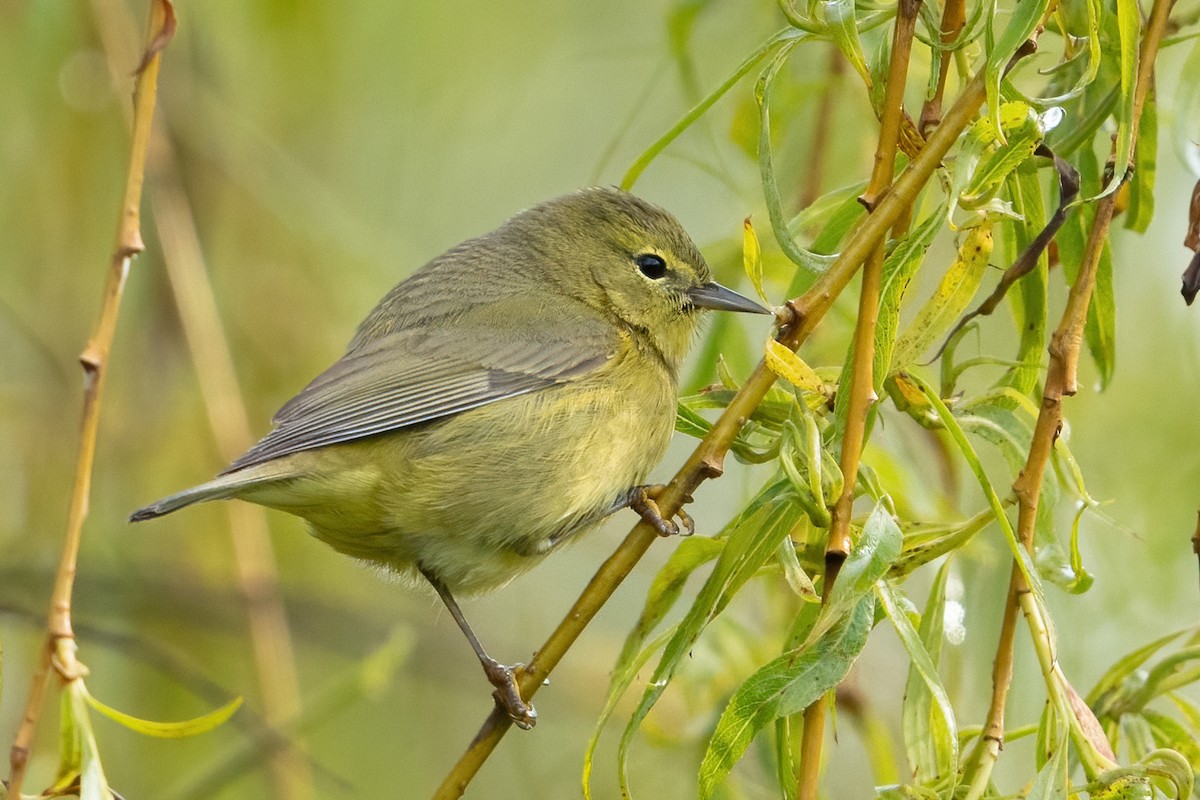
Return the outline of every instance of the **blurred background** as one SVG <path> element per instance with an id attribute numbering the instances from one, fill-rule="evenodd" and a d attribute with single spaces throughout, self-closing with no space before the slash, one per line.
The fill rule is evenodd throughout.
<path id="1" fill-rule="evenodd" d="M 75 617 L 90 690 L 104 702 L 141 717 L 168 720 L 196 716 L 239 694 L 248 701 L 232 722 L 205 736 L 175 742 L 143 738 L 99 717 L 95 722 L 108 777 L 127 798 L 271 797 L 275 780 L 262 752 L 265 713 L 226 508 L 213 504 L 133 528 L 124 521 L 132 508 L 212 476 L 229 460 L 214 435 L 193 355 L 226 340 L 254 437 L 266 432 L 271 413 L 340 354 L 358 322 L 392 285 L 451 244 L 491 229 L 521 208 L 584 185 L 616 183 L 634 158 L 782 23 L 774 4 L 642 2 L 349 3 L 189 0 L 178 4 L 179 29 L 164 56 L 158 121 L 162 132 L 147 184 L 146 252 L 133 266 L 110 365 L 91 503 L 77 580 Z M 72 484 L 81 393 L 77 359 L 97 314 L 128 157 L 126 114 L 146 11 L 143 4 L 0 0 L 0 585 L 0 745 L 7 754 L 37 657 Z M 1182 57 L 1175 47 L 1163 54 L 1159 83 L 1161 136 L 1156 219 L 1145 237 L 1114 233 L 1119 326 L 1118 372 L 1102 395 L 1087 361 L 1080 394 L 1067 405 L 1071 443 L 1094 497 L 1113 502 L 1083 521 L 1084 556 L 1097 583 L 1085 598 L 1051 594 L 1068 675 L 1084 690 L 1123 652 L 1197 620 L 1197 567 L 1190 543 L 1200 499 L 1200 313 L 1178 297 L 1187 204 L 1194 178 L 1171 143 L 1172 107 Z M 314 787 L 308 797 L 427 797 L 474 734 L 491 706 L 488 686 L 459 632 L 433 597 L 406 591 L 311 540 L 298 520 L 271 511 L 269 525 L 292 640 L 301 716 L 284 771 Z M 662 542 L 621 589 L 538 696 L 539 726 L 507 737 L 468 796 L 499 799 L 577 797 L 583 747 L 603 702 L 610 667 L 671 542 Z M 753 83 L 747 80 L 650 167 L 636 191 L 676 213 L 728 282 L 744 286 L 735 246 L 744 216 L 754 213 L 767 237 L 756 162 L 739 145 Z M 518 662 L 539 645 L 634 520 L 620 513 L 604 529 L 494 595 L 466 602 L 465 611 L 495 657 Z M 727 683 L 718 674 L 739 658 L 718 626 L 694 655 L 694 669 L 651 715 L 632 759 L 631 783 L 649 798 L 693 797 L 698 749 Z M 963 570 L 967 644 L 946 654 L 951 686 L 982 720 L 979 688 L 988 686 L 1004 554 L 998 543 Z M 168 239 L 184 251 L 193 226 L 219 318 L 188 342 L 162 256 Z M 837 108 L 824 189 L 858 181 L 868 173 L 876 130 L 859 91 Z M 872 639 L 857 671 L 857 685 L 894 728 L 906 666 L 887 634 Z M 694 511 L 701 533 L 714 533 L 757 487 L 763 473 L 731 465 L 728 476 L 705 486 Z M 855 738 L 843 732 L 828 767 L 849 798 L 870 790 Z M 1035 721 L 1043 695 L 1026 640 L 1021 637 L 1013 724 Z M 807 358 L 813 364 L 841 363 L 853 304 L 832 313 Z M 28 792 L 50 783 L 56 759 L 54 698 L 44 713 Z M 730 363 L 743 374 L 767 330 L 758 323 L 730 339 Z M 615 796 L 614 732 L 604 738 L 593 779 L 597 797 Z M 803 129 L 779 145 L 782 173 L 800 176 L 809 142 Z M 679 437 L 658 475 L 668 478 L 691 447 Z M 823 77 L 824 52 L 815 47 L 796 66 Z M 730 624 L 753 627 L 758 611 L 749 600 Z M 968 482 L 954 514 L 978 508 Z M 798 98 L 796 114 L 814 114 L 816 99 Z M 204 295 L 183 275 L 184 297 Z M 236 409 L 215 412 L 236 430 Z"/>

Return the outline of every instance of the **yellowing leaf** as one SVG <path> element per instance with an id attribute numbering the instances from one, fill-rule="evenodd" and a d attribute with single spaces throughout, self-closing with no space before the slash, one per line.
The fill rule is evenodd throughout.
<path id="1" fill-rule="evenodd" d="M 794 352 L 774 339 L 767 339 L 764 356 L 767 367 L 775 374 L 803 391 L 814 392 L 819 392 L 822 386 L 822 381 L 812 368 L 808 365 Z"/>
<path id="2" fill-rule="evenodd" d="M 161 738 L 184 738 L 207 732 L 223 724 L 236 712 L 243 702 L 242 697 L 237 697 L 218 709 L 196 718 L 177 722 L 158 722 L 146 720 L 127 714 L 104 704 L 88 693 L 86 699 L 89 705 L 99 712 L 122 725 L 140 734 Z"/>
<path id="3" fill-rule="evenodd" d="M 752 224 L 751 217 L 747 216 L 744 220 L 743 227 L 743 262 L 745 271 L 759 296 L 764 302 L 768 302 L 763 286 L 763 262 L 759 240 Z"/>
<path id="4" fill-rule="evenodd" d="M 984 276 L 993 247 L 992 224 L 986 221 L 968 230 L 962 239 L 956 259 L 944 275 L 934 294 L 918 312 L 913 321 L 897 340 L 893 352 L 891 370 L 897 371 L 907 368 L 919 358 L 932 344 L 943 336 L 971 302 Z"/>

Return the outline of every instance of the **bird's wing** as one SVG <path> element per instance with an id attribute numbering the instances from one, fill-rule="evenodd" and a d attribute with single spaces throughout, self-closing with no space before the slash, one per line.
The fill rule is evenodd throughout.
<path id="1" fill-rule="evenodd" d="M 487 326 L 470 317 L 414 329 L 393 330 L 352 350 L 282 407 L 275 417 L 273 431 L 224 470 L 230 472 L 296 452 L 354 440 L 447 417 L 494 402 L 572 380 L 601 366 L 616 353 L 616 336 L 611 327 L 591 318 L 566 324 L 548 321 L 526 306 L 486 315 Z"/>

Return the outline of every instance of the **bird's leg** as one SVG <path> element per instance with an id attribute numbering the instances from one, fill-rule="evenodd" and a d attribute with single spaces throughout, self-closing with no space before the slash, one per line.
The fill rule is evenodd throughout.
<path id="1" fill-rule="evenodd" d="M 663 517 L 657 501 L 667 487 L 662 484 L 656 484 L 635 487 L 630 490 L 626 504 L 635 511 L 662 536 L 680 535 L 680 528 L 672 519 Z M 692 535 L 695 531 L 695 525 L 692 517 L 680 507 L 674 514 L 683 525 L 686 531 L 683 535 Z M 692 498 L 686 495 L 684 502 L 691 502 Z"/>
<path id="2" fill-rule="evenodd" d="M 517 726 L 526 730 L 533 728 L 537 720 L 537 713 L 533 706 L 526 703 L 521 696 L 515 677 L 515 668 L 523 665 L 517 664 L 512 667 L 502 664 L 487 654 L 467 622 L 456 601 L 447 587 L 437 578 L 422 567 L 421 572 L 435 590 L 474 650 L 490 683 L 495 687 L 493 695 L 497 703 L 510 717 Z"/>

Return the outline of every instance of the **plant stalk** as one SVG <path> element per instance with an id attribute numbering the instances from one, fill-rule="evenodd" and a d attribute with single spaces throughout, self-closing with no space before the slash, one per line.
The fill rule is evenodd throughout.
<path id="1" fill-rule="evenodd" d="M 79 358 L 83 372 L 84 392 L 79 445 L 65 539 L 53 587 L 46 629 L 46 638 L 39 663 L 32 677 L 28 699 L 10 753 L 9 797 L 20 798 L 36 728 L 43 707 L 52 667 L 64 683 L 81 679 L 86 670 L 76 659 L 76 646 L 71 620 L 72 598 L 84 523 L 87 517 L 102 398 L 108 359 L 117 325 L 124 288 L 133 259 L 145 249 L 140 231 L 140 206 L 157 89 L 161 51 L 174 33 L 175 19 L 170 0 L 156 0 L 151 3 L 141 64 L 138 70 L 133 98 L 134 118 L 130 159 L 112 255 L 110 259 L 99 318 Z"/>

